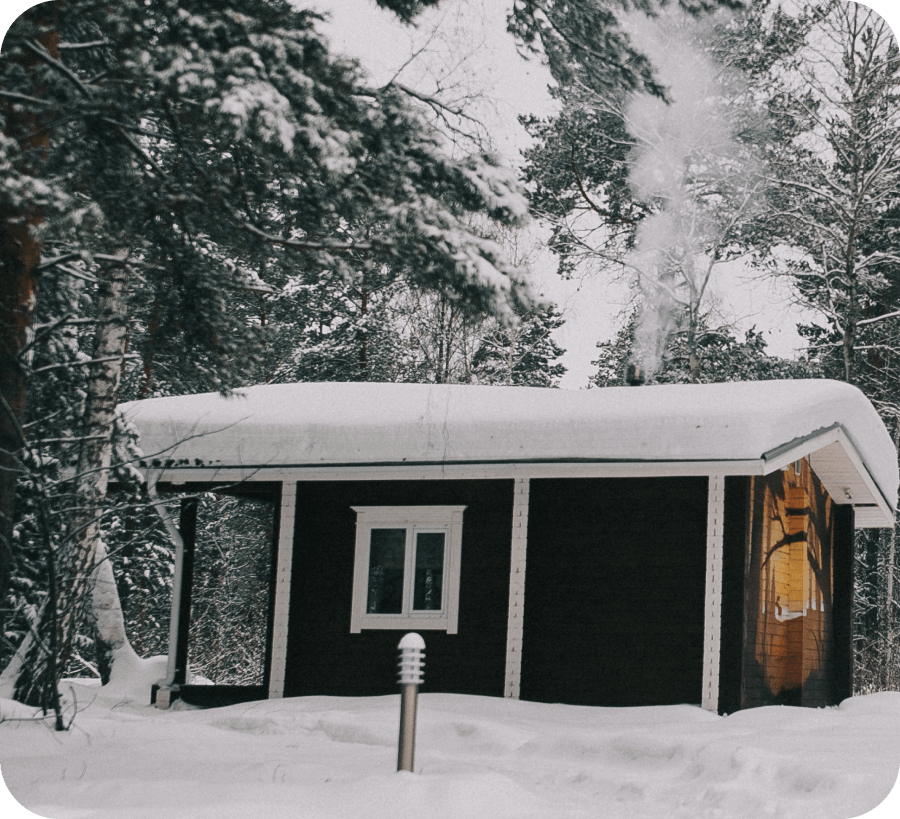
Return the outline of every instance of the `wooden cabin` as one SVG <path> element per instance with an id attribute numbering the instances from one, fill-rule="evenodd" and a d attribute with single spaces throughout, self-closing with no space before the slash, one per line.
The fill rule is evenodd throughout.
<path id="1" fill-rule="evenodd" d="M 167 492 L 195 493 L 181 502 L 168 677 L 158 691 L 160 705 L 176 695 L 200 704 L 303 695 L 381 695 L 396 691 L 396 645 L 404 632 L 421 632 L 427 644 L 424 690 L 601 706 L 695 703 L 720 713 L 763 704 L 829 705 L 850 695 L 854 528 L 893 526 L 898 487 L 897 453 L 878 415 L 860 390 L 839 382 L 811 380 L 612 388 L 578 391 L 509 387 L 349 383 L 274 384 L 240 390 L 236 396 L 200 395 L 133 402 L 120 408 L 139 429 L 149 483 L 163 499 Z M 187 684 L 191 628 L 191 592 L 207 581 L 197 561 L 197 495 L 210 492 L 258 503 L 271 523 L 257 539 L 269 576 L 253 613 L 265 624 L 253 657 L 261 672 L 253 684 L 215 680 L 204 686 Z"/>

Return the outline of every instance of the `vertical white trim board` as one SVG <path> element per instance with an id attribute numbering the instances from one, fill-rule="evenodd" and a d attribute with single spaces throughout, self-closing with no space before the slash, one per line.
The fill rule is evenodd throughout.
<path id="1" fill-rule="evenodd" d="M 515 478 L 511 547 L 511 558 L 506 663 L 504 690 L 504 697 L 518 699 L 521 673 L 521 652 L 522 648 L 528 516 L 530 480 L 526 477 Z"/>
<path id="2" fill-rule="evenodd" d="M 272 650 L 268 698 L 281 698 L 284 694 L 289 618 L 289 606 L 295 521 L 297 481 L 285 480 L 282 484 L 280 508 L 279 538 L 277 549 L 277 561 L 272 641 Z"/>
<path id="3" fill-rule="evenodd" d="M 709 477 L 706 557 L 706 572 L 704 628 L 702 696 L 702 708 L 713 711 L 718 711 L 721 622 L 723 543 L 725 475 L 712 473 Z"/>

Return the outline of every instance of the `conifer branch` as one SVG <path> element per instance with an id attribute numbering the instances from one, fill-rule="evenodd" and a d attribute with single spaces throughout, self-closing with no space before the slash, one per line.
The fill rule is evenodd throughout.
<path id="1" fill-rule="evenodd" d="M 318 241 L 301 240 L 275 236 L 260 229 L 247 221 L 241 220 L 238 227 L 243 230 L 268 242 L 297 250 L 312 251 L 368 251 L 389 248 L 393 246 L 394 242 L 381 240 L 362 242 Z"/>
<path id="2" fill-rule="evenodd" d="M 82 95 L 89 99 L 93 98 L 93 91 L 85 85 L 75 73 L 61 62 L 53 57 L 40 43 L 26 40 L 22 44 L 38 57 L 38 58 L 71 81 L 78 89 Z"/>

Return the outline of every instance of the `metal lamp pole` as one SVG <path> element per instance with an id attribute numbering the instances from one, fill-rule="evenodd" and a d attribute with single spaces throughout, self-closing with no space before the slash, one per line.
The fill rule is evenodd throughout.
<path id="1" fill-rule="evenodd" d="M 397 770 L 414 771 L 414 759 L 418 687 L 422 682 L 425 642 L 418 633 L 408 633 L 401 640 L 398 647 L 400 653 L 399 664 L 399 683 L 401 687 L 401 704 Z"/>

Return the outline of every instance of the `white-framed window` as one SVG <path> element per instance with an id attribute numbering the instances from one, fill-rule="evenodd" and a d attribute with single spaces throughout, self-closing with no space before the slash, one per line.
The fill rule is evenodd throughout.
<path id="1" fill-rule="evenodd" d="M 357 633 L 364 629 L 429 629 L 457 633 L 462 521 L 465 506 L 393 506 L 385 507 L 353 506 L 357 516 L 357 526 L 351 624 L 351 633 Z"/>

